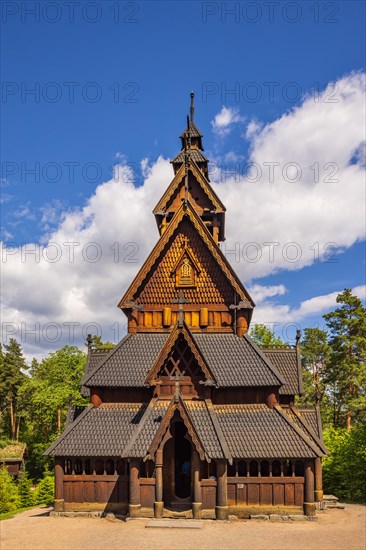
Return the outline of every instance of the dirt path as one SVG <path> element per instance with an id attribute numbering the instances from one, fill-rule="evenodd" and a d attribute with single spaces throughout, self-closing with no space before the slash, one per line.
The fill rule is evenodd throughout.
<path id="1" fill-rule="evenodd" d="M 365 521 L 366 506 L 346 505 L 345 510 L 332 510 L 318 514 L 318 522 L 275 523 L 252 521 L 242 521 L 226 523 L 211 521 L 205 522 L 203 529 L 145 529 L 147 520 L 124 521 L 94 518 L 55 518 L 45 515 L 45 509 L 35 508 L 0 523 L 0 550 L 97 550 L 101 549 L 138 550 L 192 549 L 203 550 L 241 549 L 252 550 L 330 550 L 364 550 L 366 546 L 365 535 L 366 526 Z"/>

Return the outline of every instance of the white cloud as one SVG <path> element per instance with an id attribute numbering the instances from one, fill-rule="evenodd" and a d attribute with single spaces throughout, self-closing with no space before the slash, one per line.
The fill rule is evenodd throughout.
<path id="1" fill-rule="evenodd" d="M 276 296 L 283 295 L 286 293 L 286 288 L 283 284 L 277 285 L 273 285 L 265 286 L 257 284 L 254 284 L 247 287 L 250 294 L 253 299 L 257 304 L 262 302 L 268 298 Z"/>
<path id="2" fill-rule="evenodd" d="M 13 212 L 13 217 L 17 219 L 33 220 L 37 219 L 35 213 L 31 211 L 30 207 L 30 203 L 26 203 L 28 204 L 21 205 L 20 208 Z"/>
<path id="3" fill-rule="evenodd" d="M 299 323 L 307 319 L 312 316 L 316 316 L 321 315 L 326 312 L 337 306 L 336 299 L 338 295 L 344 289 L 339 289 L 338 291 L 323 295 L 318 296 L 302 301 L 298 307 L 291 308 L 289 305 L 282 305 L 265 301 L 259 305 L 261 306 L 254 310 L 253 317 L 253 323 L 274 324 L 272 325 L 283 326 L 289 323 Z M 360 285 L 352 289 L 352 294 L 356 295 L 362 300 L 366 300 L 366 285 Z"/>
<path id="4" fill-rule="evenodd" d="M 327 243 L 334 242 L 345 249 L 364 237 L 364 169 L 360 160 L 352 159 L 364 140 L 362 125 L 364 106 L 364 76 L 355 73 L 338 81 L 339 94 L 337 103 L 325 103 L 323 95 L 317 103 L 308 97 L 303 104 L 252 135 L 250 161 L 261 167 L 263 172 L 261 180 L 253 184 L 242 177 L 213 182 L 214 188 L 227 207 L 226 228 L 226 249 L 235 251 L 227 255 L 241 279 L 247 282 L 283 269 L 294 270 L 313 263 L 318 249 L 321 254 Z M 169 161 L 160 157 L 155 163 L 143 160 L 140 167 L 145 178 L 142 185 L 134 187 L 134 169 L 121 154 L 122 165 L 117 165 L 112 179 L 98 186 L 83 208 L 61 213 L 60 223 L 48 236 L 48 245 L 44 250 L 34 244 L 20 250 L 8 251 L 3 258 L 2 301 L 3 305 L 2 322 L 11 324 L 4 327 L 21 341 L 28 355 L 39 355 L 42 349 L 53 349 L 69 341 L 68 334 L 72 329 L 67 323 L 76 323 L 75 332 L 80 343 L 80 328 L 89 323 L 97 323 L 103 328 L 103 339 L 118 340 L 124 330 L 125 317 L 115 306 L 159 237 L 151 211 L 174 176 Z M 252 284 L 251 289 L 260 305 L 254 312 L 254 322 L 284 322 L 301 319 L 323 312 L 327 305 L 335 303 L 335 293 L 306 300 L 297 307 L 270 303 L 268 299 L 283 295 L 286 290 L 283 285 L 263 286 Z M 338 165 L 337 183 L 326 183 L 323 176 L 331 170 L 320 168 L 319 183 L 314 182 L 313 171 L 308 168 L 316 162 L 322 167 L 327 163 L 334 162 Z M 304 172 L 298 183 L 287 183 L 280 172 L 287 162 L 297 162 Z M 266 174 L 264 162 L 278 162 L 282 168 L 274 173 L 273 183 Z M 34 329 L 36 323 L 40 323 L 40 341 L 24 333 L 24 329 Z M 52 336 L 59 327 L 48 327 L 49 322 L 58 324 L 62 331 L 62 341 L 51 342 Z M 290 261 L 296 248 L 287 245 L 296 242 L 302 254 L 297 262 Z M 232 116 L 218 120 L 222 127 L 231 127 Z M 253 261 L 257 246 L 247 247 L 247 243 L 259 243 L 258 261 Z M 26 204 L 19 214 L 25 217 L 32 213 Z M 40 253 L 39 261 L 32 259 L 30 247 Z M 102 258 L 93 264 L 93 256 L 101 250 Z M 75 259 L 70 263 L 70 250 L 74 245 Z M 60 261 L 51 261 L 61 250 Z M 278 243 L 271 247 L 263 243 Z"/>
<path id="5" fill-rule="evenodd" d="M 88 322 L 102 326 L 104 340 L 118 340 L 125 330 L 125 316 L 115 307 L 158 238 L 158 231 L 151 211 L 173 176 L 170 162 L 160 157 L 150 168 L 143 185 L 135 188 L 127 166 L 116 166 L 113 178 L 97 187 L 84 208 L 64 213 L 63 219 L 57 229 L 48 235 L 48 242 L 44 247 L 32 243 L 15 250 L 2 250 L 3 269 L 2 300 L 2 314 L 3 328 L 9 338 L 12 334 L 21 341 L 29 356 L 38 355 L 41 347 L 52 349 L 73 341 L 69 336 L 74 329 L 76 345 L 81 342 L 81 330 L 95 332 L 97 327 L 87 327 Z M 32 334 L 26 334 L 27 330 L 36 330 L 40 335 L 40 341 Z M 102 255 L 99 261 L 93 261 L 98 255 Z M 72 330 L 70 323 L 77 323 Z"/>
<path id="6" fill-rule="evenodd" d="M 317 102 L 312 98 L 307 98 L 303 104 L 266 126 L 252 136 L 250 144 L 250 167 L 248 173 L 241 172 L 235 177 L 229 172 L 216 171 L 212 178 L 214 188 L 227 208 L 226 229 L 227 240 L 222 249 L 236 252 L 227 255 L 243 280 L 270 275 L 280 269 L 293 270 L 309 265 L 323 256 L 329 259 L 333 250 L 329 243 L 334 243 L 342 250 L 364 238 L 365 170 L 361 155 L 355 158 L 355 152 L 360 151 L 364 140 L 364 129 L 360 121 L 365 119 L 365 74 L 355 73 L 337 81 L 338 94 L 336 103 L 327 103 L 328 91 L 324 91 Z M 291 181 L 295 174 L 299 181 Z"/>
<path id="7" fill-rule="evenodd" d="M 259 133 L 262 127 L 262 125 L 257 121 L 253 119 L 248 123 L 245 134 L 246 139 L 251 139 Z"/>
<path id="8" fill-rule="evenodd" d="M 244 119 L 239 113 L 239 109 L 223 106 L 220 112 L 216 115 L 211 123 L 213 130 L 217 135 L 223 136 L 229 134 L 232 129 L 233 125 L 236 123 L 242 122 Z"/>

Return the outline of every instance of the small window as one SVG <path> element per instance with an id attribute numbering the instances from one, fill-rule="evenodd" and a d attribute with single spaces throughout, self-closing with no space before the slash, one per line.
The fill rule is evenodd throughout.
<path id="1" fill-rule="evenodd" d="M 258 465 L 257 461 L 252 460 L 250 463 L 249 469 L 250 473 L 250 477 L 258 477 Z"/>
<path id="2" fill-rule="evenodd" d="M 284 476 L 288 477 L 292 476 L 292 461 L 288 460 L 287 459 L 284 463 Z"/>
<path id="3" fill-rule="evenodd" d="M 267 460 L 263 460 L 261 463 L 261 476 L 264 477 L 268 477 L 269 475 L 269 463 Z"/>
<path id="4" fill-rule="evenodd" d="M 87 475 L 91 475 L 92 471 L 91 470 L 91 463 L 90 459 L 86 459 L 85 462 L 85 474 Z"/>
<path id="5" fill-rule="evenodd" d="M 275 460 L 272 464 L 272 476 L 275 477 L 280 477 L 281 475 L 281 463 L 279 460 Z"/>
<path id="6" fill-rule="evenodd" d="M 239 476 L 244 477 L 248 476 L 247 475 L 247 465 L 246 461 L 242 460 L 240 460 L 238 464 L 238 472 Z"/>
<path id="7" fill-rule="evenodd" d="M 305 476 L 304 475 L 304 465 L 303 461 L 299 460 L 298 459 L 295 463 L 295 475 L 301 477 Z"/>
<path id="8" fill-rule="evenodd" d="M 97 475 L 103 475 L 104 473 L 104 461 L 100 459 L 97 459 L 95 462 L 95 471 Z"/>
<path id="9" fill-rule="evenodd" d="M 114 469 L 114 461 L 112 459 L 108 459 L 106 462 L 106 474 L 109 475 L 113 475 L 115 470 Z"/>

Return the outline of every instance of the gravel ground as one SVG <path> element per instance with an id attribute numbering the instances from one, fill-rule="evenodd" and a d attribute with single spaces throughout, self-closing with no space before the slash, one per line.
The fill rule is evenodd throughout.
<path id="1" fill-rule="evenodd" d="M 366 529 L 365 518 L 366 507 L 357 505 L 346 505 L 344 510 L 330 510 L 318 514 L 318 522 L 275 523 L 254 521 L 236 521 L 228 523 L 205 521 L 203 529 L 146 529 L 145 525 L 149 520 L 120 521 L 116 519 L 51 517 L 47 516 L 50 509 L 38 508 L 21 513 L 13 518 L 0 522 L 0 550 L 97 550 L 101 549 L 110 550 L 147 550 L 184 549 L 209 550 L 213 549 L 280 550 L 365 550 L 366 546 L 365 533 Z"/>

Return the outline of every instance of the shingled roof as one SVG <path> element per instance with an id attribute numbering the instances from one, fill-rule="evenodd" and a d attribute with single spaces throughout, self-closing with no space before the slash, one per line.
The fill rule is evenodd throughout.
<path id="1" fill-rule="evenodd" d="M 145 457 L 154 438 L 161 424 L 163 418 L 166 413 L 170 403 L 170 401 L 164 400 L 158 400 L 154 399 L 150 403 L 146 410 L 143 418 L 142 416 L 140 423 L 124 451 L 124 456 L 135 457 Z"/>
<path id="2" fill-rule="evenodd" d="M 209 161 L 202 152 L 198 149 L 190 149 L 190 157 L 194 162 L 199 163 L 208 163 Z M 183 163 L 185 160 L 185 152 L 183 149 L 181 152 L 177 154 L 175 158 L 171 161 L 171 163 L 176 164 Z"/>
<path id="3" fill-rule="evenodd" d="M 238 386 L 247 387 L 270 386 L 280 386 L 286 382 L 284 378 L 249 337 L 245 335 L 242 339 L 231 333 L 198 333 L 193 335 L 196 342 L 219 386 L 227 387 Z"/>
<path id="4" fill-rule="evenodd" d="M 110 352 L 110 349 L 89 348 L 88 351 L 87 360 L 84 372 L 84 376 L 83 379 L 86 379 L 87 375 L 91 375 L 89 374 L 96 369 L 96 368 L 102 361 Z M 82 385 L 81 388 L 81 395 L 85 398 L 90 397 L 90 389 Z"/>
<path id="5" fill-rule="evenodd" d="M 281 374 L 286 381 L 286 383 L 280 388 L 279 393 L 282 395 L 301 395 L 303 391 L 302 382 L 301 366 L 298 354 L 296 348 L 261 348 L 266 357 L 268 357 L 271 362 Z"/>
<path id="6" fill-rule="evenodd" d="M 205 401 L 190 401 L 186 400 L 185 405 L 199 438 L 203 445 L 208 456 L 214 458 L 224 458 L 224 454 L 218 437 Z"/>
<path id="7" fill-rule="evenodd" d="M 313 458 L 324 454 L 320 448 L 300 429 L 292 423 L 280 407 L 270 408 L 263 404 L 236 404 L 232 405 L 214 405 L 214 409 L 231 453 L 234 458 L 261 458 L 265 459 L 282 458 Z"/>
<path id="8" fill-rule="evenodd" d="M 167 333 L 135 333 L 137 334 L 130 333 L 98 363 L 95 369 L 91 372 L 85 374 L 82 384 L 88 387 L 142 387 L 146 376 L 156 359 L 169 336 Z"/>
<path id="9" fill-rule="evenodd" d="M 185 130 L 181 133 L 180 137 L 181 139 L 188 135 L 188 132 L 191 137 L 203 137 L 203 135 L 197 127 L 194 122 L 190 121 L 189 126 L 189 131 L 186 127 Z"/>
<path id="10" fill-rule="evenodd" d="M 311 458 L 325 455 L 326 449 L 295 420 L 278 406 L 271 410 L 265 404 L 243 405 L 209 405 L 204 401 L 181 401 L 182 405 L 207 459 L 230 458 Z M 98 408 L 90 406 L 71 423 L 64 432 L 49 448 L 44 454 L 56 456 L 81 456 L 147 457 L 151 446 L 166 416 L 169 423 L 168 411 L 175 408 L 174 398 L 170 401 L 153 398 L 149 404 L 129 403 L 104 403 Z"/>
<path id="11" fill-rule="evenodd" d="M 242 338 L 230 333 L 190 333 L 191 336 L 219 387 L 241 387 L 280 386 L 286 382 L 284 378 L 250 338 L 246 336 Z M 166 333 L 137 333 L 128 335 L 96 366 L 94 371 L 87 373 L 84 377 L 82 384 L 87 387 L 144 387 L 146 383 L 146 377 L 153 366 L 170 335 Z M 225 361 L 221 360 L 225 356 Z"/>
<path id="12" fill-rule="evenodd" d="M 140 421 L 147 405 L 139 403 L 106 403 L 97 408 L 91 406 L 86 408 L 66 429 L 63 433 L 46 451 L 45 455 L 62 456 L 123 456 L 124 449 Z"/>
<path id="13" fill-rule="evenodd" d="M 292 420 L 302 429 L 322 448 L 325 453 L 328 450 L 325 448 L 322 434 L 322 429 L 320 413 L 319 409 L 313 407 L 299 408 L 293 405 L 288 406 L 290 407 L 284 407 L 285 412 L 289 415 Z"/>

